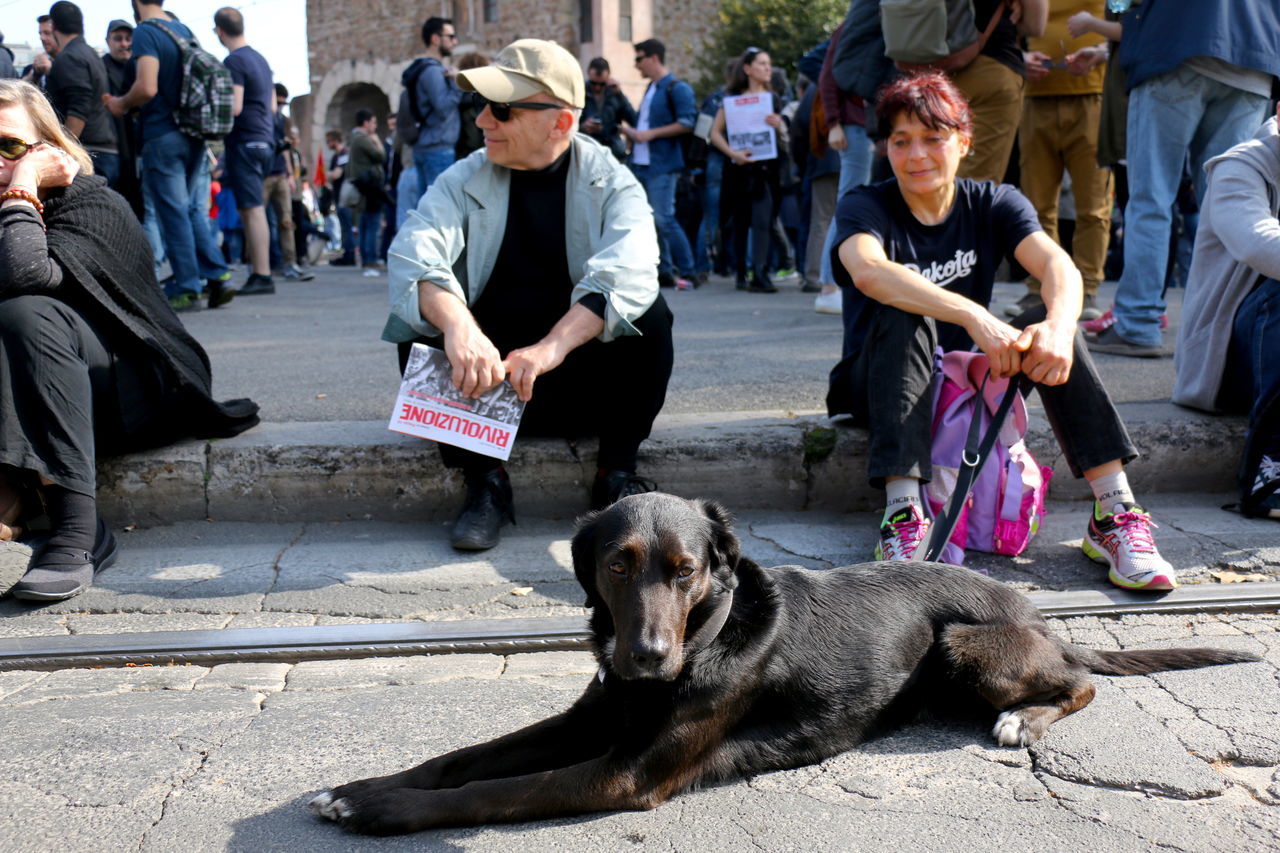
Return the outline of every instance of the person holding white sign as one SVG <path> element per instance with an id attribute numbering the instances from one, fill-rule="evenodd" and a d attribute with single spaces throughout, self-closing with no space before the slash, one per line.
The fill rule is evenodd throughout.
<path id="1" fill-rule="evenodd" d="M 728 87 L 726 97 L 713 122 L 709 141 L 729 159 L 724 168 L 720 201 L 722 220 L 731 219 L 737 270 L 737 289 L 771 293 L 778 291 L 770 280 L 767 269 L 771 242 L 771 227 L 781 201 L 779 145 L 778 132 L 783 126 L 778 100 L 771 87 L 772 67 L 769 54 L 758 47 L 750 47 L 744 53 Z M 747 245 L 749 232 L 752 238 L 752 279 L 747 281 Z"/>
<path id="2" fill-rule="evenodd" d="M 663 404 L 673 362 L 671 313 L 657 288 L 659 251 L 653 216 L 639 180 L 606 148 L 577 130 L 586 88 L 577 58 L 552 42 L 522 38 L 503 49 L 491 65 L 459 72 L 458 85 L 485 99 L 475 123 L 483 132 L 485 148 L 454 164 L 435 179 L 396 236 L 389 253 L 391 312 L 382 339 L 399 344 L 402 370 L 414 341 L 443 349 L 452 367 L 452 382 L 465 397 L 475 398 L 506 380 L 527 403 L 517 436 L 600 437 L 591 507 L 600 509 L 621 497 L 655 489 L 653 482 L 636 475 L 637 453 Z M 451 545 L 461 550 L 483 550 L 497 544 L 501 525 L 514 519 L 511 484 L 500 460 L 441 443 L 445 466 L 463 470 L 468 495 L 451 534 Z"/>

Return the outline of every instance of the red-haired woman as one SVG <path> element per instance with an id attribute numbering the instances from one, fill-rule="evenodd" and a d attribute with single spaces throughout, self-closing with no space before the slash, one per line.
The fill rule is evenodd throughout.
<path id="1" fill-rule="evenodd" d="M 1177 586 L 1174 571 L 1153 546 L 1150 516 L 1137 505 L 1122 466 L 1138 456 L 1076 330 L 1082 302 L 1082 279 L 1070 258 L 1041 230 L 1033 206 L 1012 186 L 955 178 L 960 162 L 971 150 L 972 122 L 967 101 L 943 73 L 933 72 L 902 78 L 883 90 L 877 109 L 894 178 L 849 192 L 838 204 L 834 268 L 843 293 L 844 357 L 831 373 L 828 412 L 852 415 L 870 428 L 869 477 L 889 493 L 876 558 L 907 559 L 928 529 L 920 498 L 920 482 L 930 480 L 931 406 L 935 346 L 964 351 L 974 345 L 988 356 L 995 377 L 1022 375 L 1034 383 L 1071 470 L 1089 481 L 1097 498 L 1082 548 L 1092 559 L 1110 564 L 1110 581 L 1125 588 L 1163 590 Z M 1006 323 L 988 310 L 997 265 L 1010 254 L 1043 283 L 1044 304 Z"/>

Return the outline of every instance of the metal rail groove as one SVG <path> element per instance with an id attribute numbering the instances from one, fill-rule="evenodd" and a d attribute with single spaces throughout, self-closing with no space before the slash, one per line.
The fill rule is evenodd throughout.
<path id="1" fill-rule="evenodd" d="M 361 625 L 231 629 L 11 638 L 0 640 L 0 671 L 141 665 L 211 665 L 230 662 L 291 662 L 368 657 L 464 653 L 511 654 L 522 652 L 587 649 L 589 636 L 583 618 L 536 618 L 440 622 L 416 622 Z M 1187 586 L 1158 597 L 1116 589 L 1030 593 L 1028 597 L 1046 617 L 1057 618 L 1088 616 L 1115 617 L 1127 614 L 1280 611 L 1280 583 Z"/>

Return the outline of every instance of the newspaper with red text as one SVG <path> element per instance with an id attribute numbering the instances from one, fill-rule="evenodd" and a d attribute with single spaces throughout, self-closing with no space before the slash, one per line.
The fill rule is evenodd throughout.
<path id="1" fill-rule="evenodd" d="M 503 460 L 509 459 L 514 438 L 525 406 L 509 383 L 505 381 L 476 399 L 465 398 L 452 383 L 452 367 L 443 351 L 420 344 L 413 344 L 389 426 L 392 431 L 445 443 Z"/>

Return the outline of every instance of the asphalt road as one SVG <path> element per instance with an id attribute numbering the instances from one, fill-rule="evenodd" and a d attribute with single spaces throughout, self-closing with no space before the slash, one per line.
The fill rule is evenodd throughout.
<path id="1" fill-rule="evenodd" d="M 398 381 L 395 348 L 379 339 L 387 311 L 386 278 L 363 278 L 358 271 L 321 266 L 314 281 L 303 283 L 278 281 L 275 295 L 240 297 L 222 309 L 182 315 L 186 325 L 211 354 L 216 394 L 222 397 L 250 396 L 261 404 L 264 421 L 336 421 L 385 420 L 390 414 Z M 840 356 L 842 329 L 838 316 L 816 314 L 812 309 L 813 295 L 799 293 L 796 284 L 782 285 L 778 294 L 754 294 L 735 291 L 729 279 L 714 279 L 706 286 L 689 292 L 662 291 L 675 316 L 675 365 L 664 412 L 668 414 L 726 411 L 818 412 L 825 409 L 826 376 Z M 1136 359 L 1100 355 L 1096 361 L 1116 402 L 1167 402 L 1173 383 L 1173 359 Z M 1015 301 L 1022 293 L 1021 285 L 997 285 L 996 304 Z M 1175 324 L 1182 291 L 1170 291 L 1170 312 Z M 1115 285 L 1104 285 L 1102 305 L 1109 305 Z"/>

